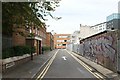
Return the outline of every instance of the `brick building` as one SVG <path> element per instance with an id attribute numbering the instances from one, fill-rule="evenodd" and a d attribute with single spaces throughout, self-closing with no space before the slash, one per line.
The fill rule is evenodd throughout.
<path id="1" fill-rule="evenodd" d="M 33 36 L 31 40 L 31 37 L 27 37 L 26 42 L 27 40 L 27 45 L 30 45 L 35 46 L 36 50 L 37 55 L 38 54 L 41 54 L 41 48 L 42 46 L 46 46 L 46 29 L 45 25 L 41 25 L 41 27 L 35 27 L 33 26 L 31 30 L 30 28 L 31 33 L 33 33 L 34 37 Z M 32 42 L 31 43 L 31 41 L 32 41 Z"/>
<path id="2" fill-rule="evenodd" d="M 40 26 L 39 34 L 42 40 L 42 46 L 46 46 L 46 28 L 44 24 L 41 28 Z"/>
<path id="3" fill-rule="evenodd" d="M 54 48 L 59 49 L 65 49 L 66 48 L 66 44 L 69 44 L 70 42 L 70 35 L 72 34 L 55 34 L 54 37 Z"/>
<path id="4" fill-rule="evenodd" d="M 38 26 L 33 24 L 32 27 L 27 29 L 22 27 L 22 28 L 15 29 L 16 31 L 17 32 L 13 32 L 12 35 L 12 46 L 22 45 L 26 45 L 33 46 L 35 47 L 36 51 L 37 54 L 41 54 L 41 48 L 42 46 L 46 46 L 46 28 L 44 24 L 42 25 L 40 26 L 42 27 L 35 27 Z M 18 31 L 23 33 L 24 34 L 26 35 L 22 35 L 18 33 Z M 30 36 L 30 32 L 32 35 L 33 36 Z"/>
<path id="5" fill-rule="evenodd" d="M 54 36 L 50 33 L 52 32 L 47 32 L 47 33 L 46 37 L 47 35 L 46 39 L 46 46 L 49 46 L 51 51 L 52 50 L 54 49 Z"/>

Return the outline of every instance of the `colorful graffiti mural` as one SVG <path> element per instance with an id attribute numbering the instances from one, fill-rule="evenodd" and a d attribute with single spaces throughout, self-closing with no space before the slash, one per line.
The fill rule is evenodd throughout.
<path id="1" fill-rule="evenodd" d="M 116 65 L 116 61 L 117 49 L 116 44 L 117 46 L 116 40 L 117 42 L 116 38 L 116 34 L 114 33 L 103 33 L 105 34 L 100 34 L 96 36 L 85 39 L 82 44 L 83 44 L 83 56 L 84 56 L 100 64 L 104 65 L 104 66 L 109 68 L 110 67 L 111 69 L 115 68 L 113 69 L 117 68 L 113 65 Z"/>
<path id="2" fill-rule="evenodd" d="M 99 38 L 94 40 L 86 41 L 85 44 L 85 49 L 87 50 L 84 50 L 94 55 L 95 54 L 103 54 L 105 58 L 106 57 L 110 57 L 111 60 L 114 61 L 114 56 L 116 51 L 114 47 L 113 46 L 114 41 L 112 36 L 103 36 Z"/>
<path id="3" fill-rule="evenodd" d="M 100 33 L 90 37 L 84 39 L 80 41 L 80 44 L 72 44 L 72 46 L 71 51 L 76 52 L 74 53 L 80 54 L 80 55 L 89 59 L 90 59 L 90 60 L 102 65 L 107 68 L 112 70 L 113 71 L 119 71 L 120 73 L 120 56 L 119 58 L 120 54 L 120 30 L 119 31 L 115 31 L 105 32 Z"/>

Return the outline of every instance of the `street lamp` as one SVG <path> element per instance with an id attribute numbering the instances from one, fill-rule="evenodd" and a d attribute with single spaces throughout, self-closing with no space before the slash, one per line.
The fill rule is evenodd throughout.
<path id="1" fill-rule="evenodd" d="M 31 27 L 30 31 L 31 43 L 31 60 L 33 60 L 33 56 L 32 49 L 32 24 L 31 26 L 30 29 Z"/>

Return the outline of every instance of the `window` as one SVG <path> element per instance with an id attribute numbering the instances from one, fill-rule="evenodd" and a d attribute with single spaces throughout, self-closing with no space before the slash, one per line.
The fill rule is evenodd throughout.
<path id="1" fill-rule="evenodd" d="M 59 36 L 56 36 L 56 38 L 59 38 Z"/>
<path id="2" fill-rule="evenodd" d="M 62 44 L 57 44 L 57 46 L 62 46 Z"/>
<path id="3" fill-rule="evenodd" d="M 57 42 L 64 42 L 64 40 L 57 40 Z"/>
<path id="4" fill-rule="evenodd" d="M 67 42 L 67 40 L 64 40 L 64 42 Z"/>
<path id="5" fill-rule="evenodd" d="M 66 44 L 63 44 L 63 46 L 66 46 Z"/>
<path id="6" fill-rule="evenodd" d="M 58 36 L 58 38 L 69 38 L 71 36 Z"/>
<path id="7" fill-rule="evenodd" d="M 67 42 L 70 42 L 70 40 L 67 40 Z"/>
<path id="8" fill-rule="evenodd" d="M 111 28 L 111 30 L 114 30 L 114 28 Z"/>
<path id="9" fill-rule="evenodd" d="M 72 38 L 75 38 L 75 36 L 72 36 Z"/>
<path id="10" fill-rule="evenodd" d="M 35 29 L 35 27 L 32 28 Z"/>
<path id="11" fill-rule="evenodd" d="M 67 38 L 70 38 L 70 36 L 67 36 Z M 79 33 L 80 33 L 80 32 L 79 31 Z"/>

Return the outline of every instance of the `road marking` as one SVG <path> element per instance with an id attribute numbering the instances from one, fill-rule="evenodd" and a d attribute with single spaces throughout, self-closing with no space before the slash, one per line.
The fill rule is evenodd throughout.
<path id="1" fill-rule="evenodd" d="M 78 69 L 81 73 L 85 74 L 85 72 L 78 67 L 77 66 L 77 71 Z"/>
<path id="2" fill-rule="evenodd" d="M 104 79 L 103 78 L 102 76 L 97 73 L 97 74 L 92 72 L 92 69 L 83 62 L 74 56 L 73 54 L 76 54 L 74 53 L 72 54 L 66 50 L 75 60 L 79 62 L 79 64 L 80 64 L 92 74 L 97 78 L 100 80 Z"/>
<path id="3" fill-rule="evenodd" d="M 57 50 L 53 57 L 52 57 L 48 63 L 45 67 L 37 78 L 36 80 L 40 80 L 44 77 L 51 65 L 57 54 L 59 50 Z"/>
<path id="4" fill-rule="evenodd" d="M 103 78 L 101 75 L 95 72 L 94 74 L 95 74 L 101 78 Z"/>
<path id="5" fill-rule="evenodd" d="M 67 60 L 66 57 L 66 56 L 61 57 L 65 60 Z"/>

